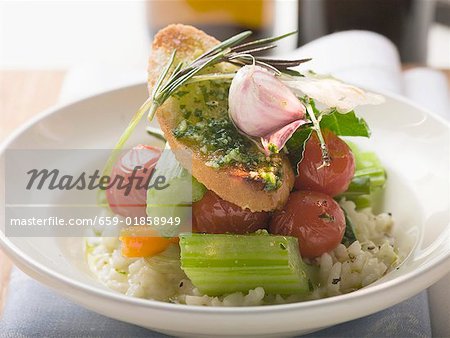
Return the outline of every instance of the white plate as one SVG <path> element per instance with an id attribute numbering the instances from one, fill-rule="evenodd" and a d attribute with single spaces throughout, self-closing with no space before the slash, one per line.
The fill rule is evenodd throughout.
<path id="1" fill-rule="evenodd" d="M 401 267 L 370 286 L 349 294 L 308 302 L 274 306 L 238 308 L 211 308 L 171 304 L 128 297 L 110 290 L 98 283 L 88 272 L 81 249 L 81 238 L 7 238 L 4 234 L 4 201 L 2 199 L 0 244 L 18 266 L 29 275 L 83 306 L 104 315 L 169 334 L 198 336 L 231 335 L 277 336 L 304 333 L 364 316 L 389 307 L 410 297 L 431 285 L 450 270 L 450 193 L 449 164 L 450 128 L 448 123 L 401 98 L 387 95 L 386 104 L 360 109 L 360 114 L 365 117 L 373 131 L 372 139 L 357 141 L 364 147 L 376 151 L 388 169 L 389 177 L 384 202 L 384 209 L 393 213 L 396 221 L 396 231 L 400 233 L 408 232 L 416 240 L 413 252 Z M 135 85 L 95 96 L 48 112 L 31 121 L 12 136 L 2 149 L 2 163 L 5 148 L 36 149 L 48 148 L 67 149 L 93 148 L 99 149 L 112 147 L 133 113 L 146 98 L 146 85 Z M 149 140 L 142 123 L 129 144 Z M 5 183 L 0 182 L 2 191 Z M 0 198 L 5 199 L 1 190 Z"/>

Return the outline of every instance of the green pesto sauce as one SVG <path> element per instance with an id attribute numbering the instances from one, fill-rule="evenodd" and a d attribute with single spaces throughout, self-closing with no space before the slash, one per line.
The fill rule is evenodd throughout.
<path id="1" fill-rule="evenodd" d="M 281 184 L 281 161 L 278 155 L 267 157 L 251 140 L 240 134 L 230 119 L 228 113 L 228 97 L 229 83 L 218 81 L 207 81 L 183 86 L 173 96 L 179 106 L 181 113 L 179 125 L 172 132 L 176 138 L 196 148 L 205 157 L 205 161 L 208 166 L 219 169 L 228 166 L 239 167 L 250 173 L 248 178 L 264 182 L 265 191 L 276 190 Z"/>

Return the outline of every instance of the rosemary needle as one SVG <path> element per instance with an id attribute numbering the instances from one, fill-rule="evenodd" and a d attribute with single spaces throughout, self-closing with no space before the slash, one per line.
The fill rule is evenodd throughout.
<path id="1" fill-rule="evenodd" d="M 180 62 L 176 63 L 176 49 L 172 52 L 162 70 L 153 88 L 150 96 L 134 115 L 131 121 L 121 136 L 107 162 L 102 175 L 110 175 L 112 167 L 125 143 L 145 113 L 148 112 L 148 120 L 152 120 L 157 109 L 177 90 L 186 83 L 217 79 L 223 80 L 232 79 L 233 74 L 205 74 L 199 75 L 198 73 L 207 68 L 222 62 L 225 62 L 239 66 L 242 66 L 255 63 L 277 73 L 284 73 L 291 74 L 295 71 L 289 68 L 297 66 L 305 62 L 309 61 L 309 59 L 288 60 L 279 60 L 263 58 L 253 54 L 276 47 L 275 42 L 296 33 L 295 31 L 278 36 L 242 43 L 253 33 L 250 31 L 245 31 L 230 38 L 220 43 L 201 55 L 189 64 L 186 65 Z M 103 200 L 105 196 L 99 196 L 99 200 Z"/>

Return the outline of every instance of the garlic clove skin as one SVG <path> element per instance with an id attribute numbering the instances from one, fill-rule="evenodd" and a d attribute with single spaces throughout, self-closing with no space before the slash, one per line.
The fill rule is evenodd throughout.
<path id="1" fill-rule="evenodd" d="M 368 92 L 365 91 L 357 87 L 340 81 L 330 76 L 326 76 L 314 74 L 307 74 L 303 77 L 297 77 L 294 79 L 290 79 L 286 78 L 283 83 L 300 95 L 306 95 L 329 108 L 336 108 L 339 113 L 346 113 L 361 105 L 376 105 L 384 102 L 383 96 Z"/>
<path id="2" fill-rule="evenodd" d="M 270 135 L 295 121 L 304 120 L 306 113 L 305 107 L 289 88 L 284 84 L 269 71 L 259 66 L 254 65 L 241 67 L 233 79 L 230 88 L 228 100 L 229 102 L 229 115 L 238 130 L 251 137 L 265 138 Z"/>
<path id="3" fill-rule="evenodd" d="M 261 141 L 265 154 L 268 155 L 275 153 L 277 153 L 285 146 L 286 142 L 290 139 L 293 134 L 299 127 L 308 122 L 303 120 L 297 120 L 264 137 L 261 138 Z"/>

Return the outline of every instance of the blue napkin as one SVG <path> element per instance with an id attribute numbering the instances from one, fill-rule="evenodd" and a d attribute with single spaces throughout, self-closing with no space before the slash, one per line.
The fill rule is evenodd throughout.
<path id="1" fill-rule="evenodd" d="M 165 335 L 122 322 L 114 320 L 92 312 L 76 305 L 29 278 L 18 269 L 14 269 L 12 273 L 9 290 L 3 316 L 0 320 L 0 337 L 16 338 L 15 337 L 136 337 L 168 337 Z M 418 295 L 406 301 L 381 312 L 310 334 L 304 337 L 432 337 L 426 290 Z"/>

